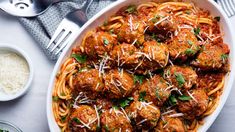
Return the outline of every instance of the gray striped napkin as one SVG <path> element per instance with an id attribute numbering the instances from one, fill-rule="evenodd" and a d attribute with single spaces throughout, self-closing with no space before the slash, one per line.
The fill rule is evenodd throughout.
<path id="1" fill-rule="evenodd" d="M 51 8 L 41 15 L 31 18 L 18 18 L 21 23 L 26 29 L 33 37 L 38 43 L 43 50 L 45 52 L 49 59 L 54 60 L 54 61 L 58 59 L 59 55 L 56 55 L 52 53 L 50 53 L 48 49 L 46 49 L 51 37 L 59 24 L 62 20 L 69 12 L 73 11 L 82 7 L 85 1 L 86 0 L 69 0 L 71 1 L 58 3 L 52 6 Z M 113 2 L 115 0 L 94 0 L 94 1 L 89 9 L 88 14 L 88 18 L 90 18 L 102 9 Z"/>

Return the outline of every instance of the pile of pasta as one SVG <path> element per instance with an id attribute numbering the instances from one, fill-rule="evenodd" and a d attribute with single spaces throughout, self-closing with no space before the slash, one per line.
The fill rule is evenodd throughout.
<path id="1" fill-rule="evenodd" d="M 52 107 L 55 119 L 62 131 L 110 131 L 115 132 L 124 131 L 128 132 L 140 130 L 161 132 L 162 131 L 175 131 L 179 132 L 188 131 L 197 131 L 198 127 L 203 124 L 203 119 L 214 111 L 219 103 L 220 95 L 222 94 L 226 75 L 229 71 L 229 54 L 230 50 L 227 44 L 223 42 L 223 33 L 221 32 L 219 24 L 220 20 L 219 16 L 211 16 L 209 11 L 197 7 L 194 3 L 182 2 L 165 2 L 161 3 L 153 2 L 147 2 L 139 5 L 130 5 L 122 8 L 115 14 L 98 27 L 86 33 L 82 43 L 78 44 L 72 51 L 71 56 L 65 60 L 60 69 L 56 78 L 52 99 L 53 99 Z"/>

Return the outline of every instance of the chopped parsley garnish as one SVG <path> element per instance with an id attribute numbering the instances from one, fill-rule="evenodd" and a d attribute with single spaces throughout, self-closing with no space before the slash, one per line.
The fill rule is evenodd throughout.
<path id="1" fill-rule="evenodd" d="M 194 44 L 191 40 L 187 40 L 187 42 L 189 45 L 193 45 Z"/>
<path id="2" fill-rule="evenodd" d="M 171 76 L 170 70 L 168 69 L 164 72 L 163 73 L 163 78 L 165 79 L 169 77 L 170 76 Z"/>
<path id="3" fill-rule="evenodd" d="M 118 110 L 118 106 L 115 105 L 111 107 L 114 108 L 112 109 Z"/>
<path id="4" fill-rule="evenodd" d="M 182 74 L 180 73 L 175 73 L 175 76 L 178 83 L 178 86 L 181 87 L 184 85 L 185 81 L 185 80 Z"/>
<path id="5" fill-rule="evenodd" d="M 209 96 L 209 101 L 212 101 L 214 98 L 215 97 Z"/>
<path id="6" fill-rule="evenodd" d="M 66 96 L 66 94 L 65 93 L 61 93 L 61 96 Z"/>
<path id="7" fill-rule="evenodd" d="M 0 132 L 10 132 L 8 130 L 4 130 L 0 128 Z"/>
<path id="8" fill-rule="evenodd" d="M 219 17 L 221 16 L 217 16 L 213 18 L 215 19 L 215 20 L 219 22 L 221 18 Z"/>
<path id="9" fill-rule="evenodd" d="M 179 96 L 178 99 L 182 101 L 187 101 L 191 99 L 191 97 L 190 96 L 182 95 L 183 96 Z"/>
<path id="10" fill-rule="evenodd" d="M 100 132 L 101 131 L 101 127 L 100 126 L 96 126 L 96 132 Z"/>
<path id="11" fill-rule="evenodd" d="M 228 59 L 228 55 L 226 54 L 222 54 L 221 57 L 222 60 L 227 60 Z"/>
<path id="12" fill-rule="evenodd" d="M 133 97 L 131 97 L 121 100 L 119 105 L 124 108 L 124 107 L 129 106 L 130 102 L 134 100 Z"/>
<path id="13" fill-rule="evenodd" d="M 151 36 L 151 38 L 157 41 L 157 42 L 161 42 L 161 39 L 157 37 L 157 35 L 153 33 Z"/>
<path id="14" fill-rule="evenodd" d="M 87 56 L 85 55 L 76 54 L 72 54 L 72 57 L 76 59 L 79 63 L 83 63 L 82 64 L 86 62 L 87 58 Z"/>
<path id="15" fill-rule="evenodd" d="M 75 117 L 74 119 L 73 117 L 73 122 L 74 120 L 77 124 L 81 123 L 79 119 Z"/>
<path id="16" fill-rule="evenodd" d="M 114 32 L 114 30 L 112 29 L 108 31 L 110 32 L 108 33 L 113 34 Z"/>
<path id="17" fill-rule="evenodd" d="M 106 45 L 110 44 L 109 43 L 109 41 L 105 38 L 103 38 L 103 43 Z"/>
<path id="18" fill-rule="evenodd" d="M 129 5 L 125 11 L 131 14 L 132 12 L 133 14 L 136 10 L 136 6 L 134 5 Z"/>
<path id="19" fill-rule="evenodd" d="M 65 122 L 66 118 L 68 117 L 66 116 L 62 116 L 61 119 L 62 122 Z"/>
<path id="20" fill-rule="evenodd" d="M 106 21 L 108 20 L 104 21 L 103 26 L 107 26 L 108 25 L 108 21 Z"/>
<path id="21" fill-rule="evenodd" d="M 191 14 L 191 11 L 190 10 L 186 10 L 185 13 L 189 15 Z"/>
<path id="22" fill-rule="evenodd" d="M 144 79 L 144 76 L 138 75 L 134 75 L 134 83 L 135 85 L 138 81 L 139 84 L 142 84 Z"/>
<path id="23" fill-rule="evenodd" d="M 57 102 L 59 99 L 59 97 L 58 96 L 54 96 L 52 97 L 53 101 Z"/>
<path id="24" fill-rule="evenodd" d="M 154 18 L 151 19 L 152 22 L 155 23 L 159 21 L 160 17 L 159 15 L 155 15 Z"/>
<path id="25" fill-rule="evenodd" d="M 144 92 L 140 92 L 139 99 L 139 101 L 145 101 L 145 99 L 144 99 L 146 95 L 146 91 L 142 91 Z"/>
<path id="26" fill-rule="evenodd" d="M 109 132 L 109 128 L 106 124 L 104 127 L 106 132 Z"/>
<path id="27" fill-rule="evenodd" d="M 194 33 L 195 35 L 199 35 L 199 34 L 201 30 L 199 27 L 198 28 L 194 28 Z"/>
<path id="28" fill-rule="evenodd" d="M 131 55 L 132 55 L 136 52 L 133 50 L 132 50 L 128 53 Z"/>
<path id="29" fill-rule="evenodd" d="M 130 105 L 130 103 L 135 99 L 132 97 L 124 97 L 126 98 L 117 99 L 113 99 L 111 100 L 113 104 L 112 108 L 115 109 L 119 109 L 120 107 L 125 108 L 125 107 Z"/>
<path id="30" fill-rule="evenodd" d="M 158 87 L 157 86 L 155 94 L 158 100 L 161 101 L 161 98 Z"/>
<path id="31" fill-rule="evenodd" d="M 84 72 L 89 70 L 89 68 L 87 67 L 83 67 L 79 69 L 79 72 Z"/>
<path id="32" fill-rule="evenodd" d="M 163 125 L 166 125 L 168 122 L 167 121 L 163 121 Z"/>
<path id="33" fill-rule="evenodd" d="M 177 104 L 177 100 L 175 96 L 176 95 L 171 95 L 169 98 L 169 100 L 171 104 L 172 105 L 176 105 Z"/>
<path id="34" fill-rule="evenodd" d="M 186 49 L 185 54 L 187 55 L 191 55 L 195 54 L 195 51 L 189 48 L 190 49 Z"/>

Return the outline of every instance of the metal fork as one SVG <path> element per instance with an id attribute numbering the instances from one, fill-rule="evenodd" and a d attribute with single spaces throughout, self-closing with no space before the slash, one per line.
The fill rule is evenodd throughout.
<path id="1" fill-rule="evenodd" d="M 235 1 L 233 0 L 215 0 L 218 4 L 222 6 L 223 10 L 224 10 L 228 17 L 231 17 L 235 15 Z"/>
<path id="2" fill-rule="evenodd" d="M 87 14 L 88 9 L 93 1 L 94 0 L 87 0 L 84 6 L 80 9 L 75 10 L 75 11 L 68 14 L 66 16 L 59 25 L 56 30 L 49 43 L 47 47 L 51 53 L 54 53 L 55 51 L 55 55 L 56 55 L 62 51 L 68 43 L 74 39 L 79 31 L 80 27 L 81 27 L 88 21 Z"/>

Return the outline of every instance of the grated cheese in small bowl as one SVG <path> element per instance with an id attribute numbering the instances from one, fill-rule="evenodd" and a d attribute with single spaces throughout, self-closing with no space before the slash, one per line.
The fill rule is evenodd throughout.
<path id="1" fill-rule="evenodd" d="M 28 57 L 26 56 L 24 52 L 19 49 L 15 47 L 3 46 L 2 47 L 0 43 L 0 101 L 6 101 L 11 100 L 17 98 L 25 93 L 29 87 L 30 84 L 32 80 L 32 67 L 29 62 L 30 62 Z"/>

